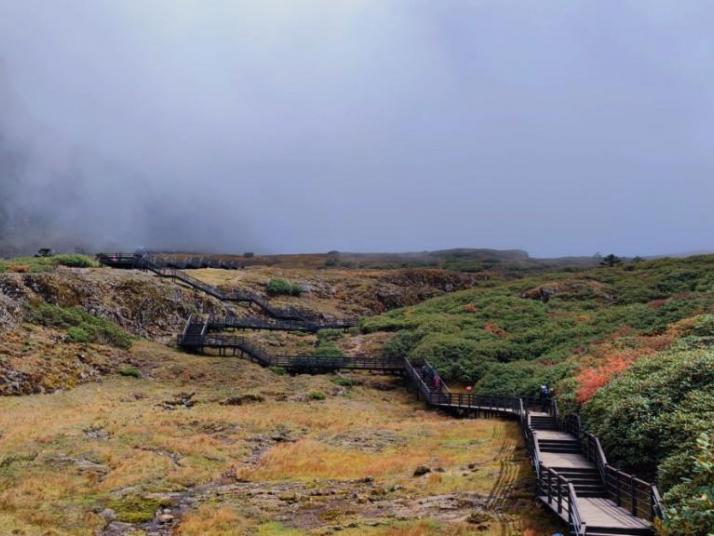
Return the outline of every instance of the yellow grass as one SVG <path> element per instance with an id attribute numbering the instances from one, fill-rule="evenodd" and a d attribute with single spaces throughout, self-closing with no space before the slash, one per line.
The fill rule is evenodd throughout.
<path id="1" fill-rule="evenodd" d="M 141 379 L 115 377 L 57 394 L 0 398 L 0 526 L 27 536 L 54 534 L 60 536 L 92 534 L 104 525 L 97 512 L 123 495 L 141 502 L 148 494 L 177 490 L 218 480 L 233 466 L 242 478 L 265 483 L 313 480 L 351 480 L 371 476 L 381 485 L 400 485 L 405 497 L 465 491 L 487 494 L 503 476 L 503 464 L 513 464 L 508 480 L 512 488 L 531 477 L 522 452 L 514 454 L 521 442 L 514 423 L 497 420 L 459 420 L 422 409 L 402 387 L 386 393 L 359 386 L 348 390 L 338 387 L 329 376 L 278 376 L 245 361 L 188 356 L 142 341 L 132 351 L 137 362 L 156 365 L 149 377 Z M 227 498 L 201 505 L 186 515 L 181 525 L 180 535 L 217 535 L 248 534 L 265 535 L 312 534 L 268 523 L 243 511 Z M 407 535 L 440 534 L 427 523 L 386 527 L 361 526 L 360 531 L 345 529 L 341 534 Z M 334 440 L 342 435 L 370 438 L 377 431 L 386 431 L 399 441 L 375 452 Z M 252 465 L 246 464 L 257 437 L 268 436 L 281 429 L 297 439 L 296 443 L 275 443 Z M 160 404 L 185 391 L 195 391 L 196 406 L 167 411 Z M 222 400 L 246 392 L 261 394 L 265 402 L 240 406 L 220 405 Z M 418 465 L 443 468 L 444 472 L 416 478 L 412 474 Z M 304 395 L 317 390 L 328 395 L 325 401 L 308 401 Z M 74 460 L 82 460 L 103 470 L 83 470 Z M 88 437 L 88 431 L 99 429 L 105 436 L 100 439 Z M 183 370 L 189 369 L 194 378 L 187 383 Z M 479 470 L 468 471 L 466 465 L 475 463 Z M 471 534 L 455 528 L 448 534 Z"/>

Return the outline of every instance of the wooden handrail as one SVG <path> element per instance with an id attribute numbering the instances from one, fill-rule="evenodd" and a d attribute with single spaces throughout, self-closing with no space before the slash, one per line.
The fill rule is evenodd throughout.
<path id="1" fill-rule="evenodd" d="M 573 529 L 575 536 L 585 536 L 587 533 L 587 526 L 585 522 L 583 522 L 582 517 L 577 505 L 577 497 L 574 485 L 572 483 L 568 483 L 569 503 L 569 519 L 570 525 Z"/>

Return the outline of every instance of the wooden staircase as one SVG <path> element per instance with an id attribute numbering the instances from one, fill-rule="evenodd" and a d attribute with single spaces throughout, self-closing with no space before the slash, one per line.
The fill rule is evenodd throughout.
<path id="1" fill-rule="evenodd" d="M 608 465 L 598 440 L 580 429 L 579 419 L 573 415 L 563 419 L 559 418 L 555 400 L 547 412 L 532 412 L 528 420 L 533 440 L 533 455 L 538 481 L 538 495 L 541 500 L 570 524 L 572 534 L 580 536 L 627 535 L 654 535 L 652 520 L 662 515 L 662 509 L 656 487 L 612 468 Z M 616 490 L 629 489 L 628 498 Z"/>

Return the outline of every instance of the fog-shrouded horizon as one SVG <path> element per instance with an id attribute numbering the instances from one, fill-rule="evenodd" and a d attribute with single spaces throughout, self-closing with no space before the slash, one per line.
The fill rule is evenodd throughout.
<path id="1" fill-rule="evenodd" d="M 534 257 L 591 255 L 598 251 L 630 256 L 714 250 L 714 3 L 658 0 L 527 1 L 491 0 L 313 0 L 295 1 L 105 0 L 0 0 L 0 252 L 30 251 L 39 247 L 102 249 L 169 249 L 213 252 L 414 251 L 467 247 L 527 250 Z"/>

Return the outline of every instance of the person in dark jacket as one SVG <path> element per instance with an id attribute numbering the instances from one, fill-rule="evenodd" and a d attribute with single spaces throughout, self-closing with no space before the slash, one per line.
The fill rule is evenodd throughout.
<path id="1" fill-rule="evenodd" d="M 550 391 L 547 385 L 543 384 L 540 388 L 540 392 L 539 397 L 542 411 L 547 412 L 549 404 L 550 398 Z"/>

